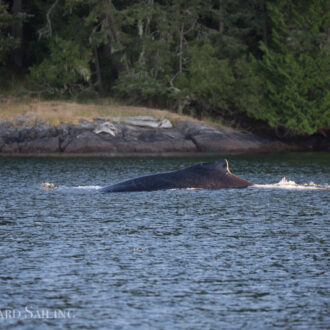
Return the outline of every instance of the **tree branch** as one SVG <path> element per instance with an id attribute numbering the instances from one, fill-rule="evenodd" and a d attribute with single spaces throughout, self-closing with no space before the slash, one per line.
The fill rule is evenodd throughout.
<path id="1" fill-rule="evenodd" d="M 46 14 L 47 23 L 45 27 L 43 29 L 39 30 L 39 39 L 43 36 L 50 37 L 52 36 L 52 32 L 51 15 L 52 13 L 58 4 L 61 0 L 55 0 L 55 1 L 49 9 Z"/>

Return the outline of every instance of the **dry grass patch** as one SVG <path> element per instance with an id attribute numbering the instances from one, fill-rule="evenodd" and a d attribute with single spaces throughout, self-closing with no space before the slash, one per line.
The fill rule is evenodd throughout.
<path id="1" fill-rule="evenodd" d="M 178 119 L 185 120 L 193 120 L 191 117 L 178 115 L 178 114 L 165 110 L 131 106 L 126 106 L 115 104 L 81 104 L 73 102 L 57 101 L 38 101 L 34 100 L 26 101 L 25 102 L 8 99 L 1 102 L 0 105 L 0 120 L 9 120 L 11 121 L 19 117 L 28 117 L 32 120 L 38 119 L 56 126 L 62 122 L 68 122 L 79 123 L 80 118 L 91 121 L 95 117 L 121 117 L 146 115 L 158 118 L 166 118 L 173 122 Z"/>
<path id="2" fill-rule="evenodd" d="M 49 124 L 56 125 L 63 123 L 71 122 L 78 125 L 80 119 L 84 119 L 88 121 L 92 121 L 94 117 L 109 117 L 146 116 L 152 116 L 156 118 L 165 118 L 173 122 L 177 120 L 184 120 L 200 122 L 196 119 L 185 115 L 181 115 L 167 110 L 150 108 L 135 106 L 129 106 L 121 105 L 110 100 L 96 100 L 101 103 L 90 103 L 80 104 L 75 102 L 59 101 L 42 101 L 34 99 L 29 99 L 25 100 L 21 99 L 8 98 L 6 99 L 0 99 L 0 120 L 8 120 L 12 121 L 19 117 L 28 117 L 26 124 L 31 123 L 38 119 Z M 202 122 L 208 125 L 216 127 L 226 127 L 222 123 L 206 117 Z"/>

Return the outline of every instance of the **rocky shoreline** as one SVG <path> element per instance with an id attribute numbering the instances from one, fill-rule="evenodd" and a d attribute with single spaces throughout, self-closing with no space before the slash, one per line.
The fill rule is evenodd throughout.
<path id="1" fill-rule="evenodd" d="M 67 123 L 62 123 L 58 125 L 53 125 L 28 117 L 19 117 L 12 121 L 0 121 L 0 155 L 14 155 L 33 154 L 40 155 L 44 154 L 75 155 L 81 154 L 96 155 L 100 154 L 109 155 L 148 154 L 205 153 L 230 154 L 238 153 L 295 151 L 299 150 L 299 146 L 281 142 L 275 139 L 270 139 L 228 128 L 214 127 L 201 122 L 194 121 L 178 120 L 171 122 L 166 119 L 159 119 L 149 116 L 137 116 L 133 117 L 95 117 L 89 121 L 81 119 L 79 124 Z"/>

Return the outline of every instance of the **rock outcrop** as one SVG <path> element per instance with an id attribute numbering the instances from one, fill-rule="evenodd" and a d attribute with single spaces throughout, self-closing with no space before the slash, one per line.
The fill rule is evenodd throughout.
<path id="1" fill-rule="evenodd" d="M 220 153 L 225 154 L 243 152 L 259 152 L 293 150 L 289 145 L 280 142 L 259 137 L 252 134 L 226 128 L 213 127 L 200 122 L 179 120 L 173 123 L 166 119 L 157 119 L 149 116 L 121 117 L 97 117 L 92 121 L 80 120 L 80 124 L 65 123 L 55 126 L 25 117 L 19 118 L 12 122 L 8 121 L 0 121 L 0 154 L 32 154 L 51 153 L 84 154 L 110 154 L 149 153 L 155 154 L 164 153 Z"/>

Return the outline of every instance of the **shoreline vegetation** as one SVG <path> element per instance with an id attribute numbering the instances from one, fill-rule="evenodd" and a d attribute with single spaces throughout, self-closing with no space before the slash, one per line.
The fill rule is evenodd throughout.
<path id="1" fill-rule="evenodd" d="M 140 1 L 116 0 L 52 0 L 42 1 L 2 0 L 0 4 L 0 93 L 6 98 L 0 109 L 0 118 L 14 118 L 16 114 L 35 112 L 38 118 L 56 126 L 72 117 L 72 123 L 77 125 L 80 119 L 90 120 L 88 116 L 93 112 L 107 116 L 133 116 L 150 114 L 149 108 L 171 110 L 160 115 L 155 109 L 152 116 L 162 116 L 177 119 L 174 113 L 200 119 L 212 126 L 219 123 L 273 139 L 280 138 L 281 142 L 289 144 L 306 143 L 305 150 L 323 149 L 330 134 L 330 76 L 327 69 L 330 65 L 330 2 L 326 0 L 295 0 L 291 1 L 275 0 L 211 0 L 171 1 L 149 0 Z M 143 105 L 135 108 L 121 105 L 101 104 L 108 98 L 115 98 L 126 104 Z M 15 104 L 15 99 L 36 96 L 37 102 L 26 105 Z M 77 105 L 67 100 L 86 100 L 86 104 Z M 67 101 L 41 101 L 48 99 Z M 14 101 L 10 104 L 10 93 Z"/>
<path id="2" fill-rule="evenodd" d="M 83 104 L 67 101 L 46 101 L 30 98 L 2 98 L 0 104 L 0 156 L 31 156 L 35 155 L 48 156 L 105 156 L 109 157 L 128 156 L 158 156 L 193 155 L 202 154 L 206 155 L 223 154 L 253 153 L 324 150 L 329 150 L 329 144 L 323 141 L 323 146 L 318 138 L 310 138 L 306 140 L 286 141 L 277 138 L 257 135 L 250 132 L 229 127 L 209 119 L 199 120 L 167 110 L 123 105 L 111 99 L 99 99 L 97 103 L 90 101 Z"/>

